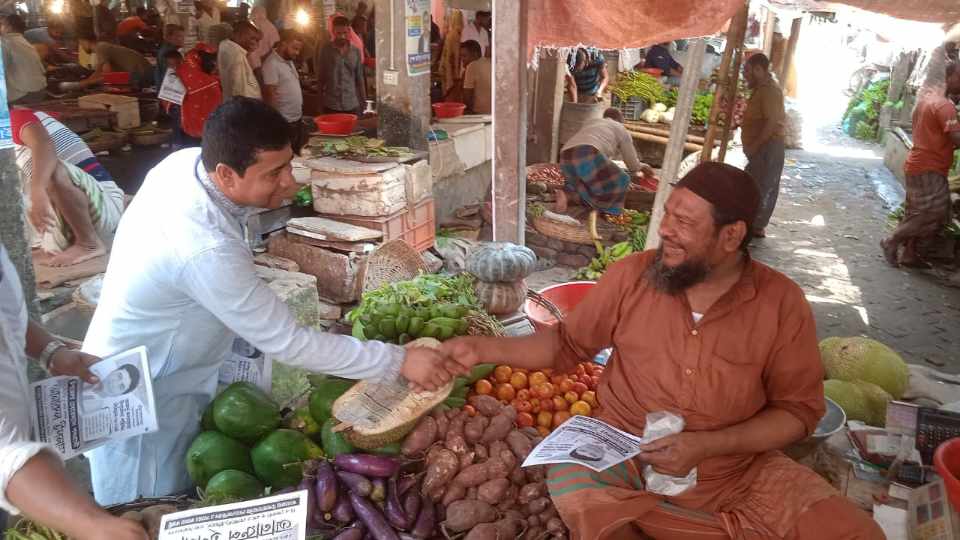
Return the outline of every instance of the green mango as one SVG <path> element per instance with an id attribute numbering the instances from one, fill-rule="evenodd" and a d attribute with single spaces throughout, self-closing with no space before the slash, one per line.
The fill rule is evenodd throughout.
<path id="1" fill-rule="evenodd" d="M 396 324 L 396 320 L 391 317 L 384 317 L 380 322 L 379 329 L 381 334 L 388 339 L 392 339 L 396 338 L 398 334 Z"/>
<path id="2" fill-rule="evenodd" d="M 432 322 L 427 322 L 424 326 L 420 336 L 421 337 L 439 338 L 441 331 L 441 326 L 436 324 Z"/>
<path id="3" fill-rule="evenodd" d="M 379 334 L 379 330 L 378 326 L 370 325 L 372 326 L 364 326 L 363 331 L 364 337 L 368 340 L 375 340 Z"/>
<path id="4" fill-rule="evenodd" d="M 396 317 L 395 330 L 398 335 L 401 334 L 408 333 L 409 324 L 411 319 L 409 315 L 402 313 Z"/>
<path id="5" fill-rule="evenodd" d="M 323 450 L 328 458 L 334 458 L 341 454 L 345 454 L 354 452 L 355 448 L 347 441 L 342 432 L 334 432 L 333 429 L 339 422 L 333 418 L 329 418 L 322 424 L 321 435 L 321 442 Z"/>
<path id="6" fill-rule="evenodd" d="M 268 394 L 250 382 L 236 382 L 227 387 L 224 391 L 215 398 L 213 408 L 213 418 L 218 430 L 228 436 L 248 444 L 254 443 L 279 426 L 281 422 L 280 409 Z"/>
<path id="7" fill-rule="evenodd" d="M 217 503 L 236 502 L 254 499 L 262 496 L 264 491 L 264 485 L 254 476 L 248 472 L 236 470 L 223 470 L 210 479 L 204 491 L 204 499 L 210 501 L 216 501 Z"/>
<path id="8" fill-rule="evenodd" d="M 445 326 L 441 325 L 440 328 L 440 334 L 438 338 L 441 342 L 449 339 L 453 337 L 455 333 L 455 328 L 449 326 Z"/>
<path id="9" fill-rule="evenodd" d="M 418 316 L 414 316 L 410 318 L 408 326 L 406 332 L 413 337 L 416 338 L 422 337 L 422 333 L 424 324 L 424 320 Z"/>
<path id="10" fill-rule="evenodd" d="M 348 390 L 356 384 L 356 381 L 344 379 L 330 378 L 319 382 L 311 393 L 309 400 L 309 410 L 311 415 L 316 422 L 322 425 L 328 419 L 332 417 L 332 407 L 334 402 Z"/>
<path id="11" fill-rule="evenodd" d="M 323 457 L 323 449 L 299 431 L 287 429 L 279 429 L 269 434 L 251 450 L 250 457 L 257 477 L 265 483 L 275 489 L 281 489 L 298 484 L 303 478 L 302 462 Z"/>
<path id="12" fill-rule="evenodd" d="M 382 317 L 390 316 L 395 317 L 399 314 L 401 307 L 399 304 L 392 304 L 382 303 L 377 305 L 376 312 Z"/>
<path id="13" fill-rule="evenodd" d="M 455 304 L 451 304 L 440 304 L 440 310 L 443 317 L 454 319 L 459 319 L 465 316 L 467 312 L 467 308 L 463 306 Z"/>
<path id="14" fill-rule="evenodd" d="M 187 451 L 185 460 L 188 474 L 195 485 L 205 490 L 210 479 L 219 472 L 230 469 L 253 473 L 254 469 L 251 461 L 249 449 L 241 443 L 219 432 L 213 431 L 203 431 L 193 441 Z"/>

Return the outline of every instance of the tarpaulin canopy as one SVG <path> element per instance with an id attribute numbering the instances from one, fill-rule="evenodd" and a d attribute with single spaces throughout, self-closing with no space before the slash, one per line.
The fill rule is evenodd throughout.
<path id="1" fill-rule="evenodd" d="M 953 23 L 960 22 L 960 1 L 956 0 L 841 0 L 836 2 L 895 17 L 904 19 L 927 22 L 946 22 Z"/>

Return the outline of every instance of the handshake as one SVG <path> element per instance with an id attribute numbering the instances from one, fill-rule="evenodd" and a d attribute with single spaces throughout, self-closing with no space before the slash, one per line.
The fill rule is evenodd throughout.
<path id="1" fill-rule="evenodd" d="M 467 375 L 474 366 L 482 362 L 484 357 L 492 361 L 491 345 L 497 338 L 471 337 L 460 337 L 444 342 L 438 349 L 423 347 L 408 348 L 404 357 L 401 373 L 410 383 L 414 392 L 434 391 L 442 387 L 459 375 Z"/>

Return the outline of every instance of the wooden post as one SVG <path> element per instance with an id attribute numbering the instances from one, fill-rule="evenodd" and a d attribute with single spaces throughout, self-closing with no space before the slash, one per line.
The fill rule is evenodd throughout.
<path id="1" fill-rule="evenodd" d="M 526 189 L 526 139 L 527 33 L 527 0 L 493 0 L 494 27 L 493 32 L 493 65 L 495 86 L 493 109 L 494 128 L 493 185 L 492 203 L 493 209 L 493 236 L 495 241 L 524 244 Z"/>
<path id="2" fill-rule="evenodd" d="M 779 80 L 781 85 L 786 86 L 787 81 L 794 58 L 801 30 L 803 19 L 801 16 L 792 20 L 791 33 L 784 53 L 784 57 L 780 71 L 778 74 Z"/>
<path id="3" fill-rule="evenodd" d="M 717 161 L 723 163 L 725 159 L 729 142 L 733 129 L 733 118 L 739 84 L 740 72 L 744 54 L 743 47 L 743 39 L 741 39 L 738 49 L 735 54 L 732 77 L 726 94 L 730 96 L 726 103 L 725 118 L 722 134 L 720 141 L 719 153 Z"/>
<path id="4" fill-rule="evenodd" d="M 763 50 L 765 55 L 769 58 L 772 52 L 773 39 L 776 26 L 776 13 L 771 9 L 767 8 L 767 12 L 766 21 L 763 29 L 764 33 Z"/>
<path id="5" fill-rule="evenodd" d="M 539 66 L 535 73 L 536 91 L 532 106 L 533 123 L 528 129 L 532 130 L 527 158 L 530 163 L 545 162 L 555 162 L 559 153 L 559 127 L 565 92 L 564 61 L 557 49 L 545 50 L 540 53 Z"/>
<path id="6" fill-rule="evenodd" d="M 748 0 L 740 11 L 731 19 L 727 34 L 727 42 L 718 72 L 719 76 L 714 102 L 712 106 L 708 122 L 708 130 L 704 138 L 704 147 L 700 157 L 701 162 L 711 160 L 715 141 L 718 131 L 718 121 L 721 101 L 728 83 L 731 63 L 735 49 L 734 43 L 738 43 L 742 46 L 749 14 L 749 0 Z"/>
<path id="7" fill-rule="evenodd" d="M 660 245 L 659 226 L 663 216 L 664 206 L 672 189 L 671 184 L 676 181 L 682 159 L 694 101 L 699 83 L 701 66 L 706 50 L 706 40 L 697 38 L 689 47 L 687 66 L 685 64 L 677 102 L 674 120 L 671 126 L 669 143 L 667 146 L 647 237 L 646 249 L 655 249 Z"/>

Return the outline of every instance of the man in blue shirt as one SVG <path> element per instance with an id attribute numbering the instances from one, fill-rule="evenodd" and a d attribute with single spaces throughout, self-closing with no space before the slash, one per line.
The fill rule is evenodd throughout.
<path id="1" fill-rule="evenodd" d="M 680 77 L 683 72 L 683 67 L 673 58 L 668 49 L 670 43 L 661 43 L 650 48 L 645 57 L 644 68 L 653 68 L 662 70 L 663 74 L 668 77 Z"/>
<path id="2" fill-rule="evenodd" d="M 606 67 L 606 61 L 602 53 L 597 50 L 589 51 L 585 48 L 581 48 L 571 54 L 568 60 L 567 86 L 573 101 L 579 103 L 598 103 L 602 101 L 602 96 L 609 82 L 609 77 Z"/>

